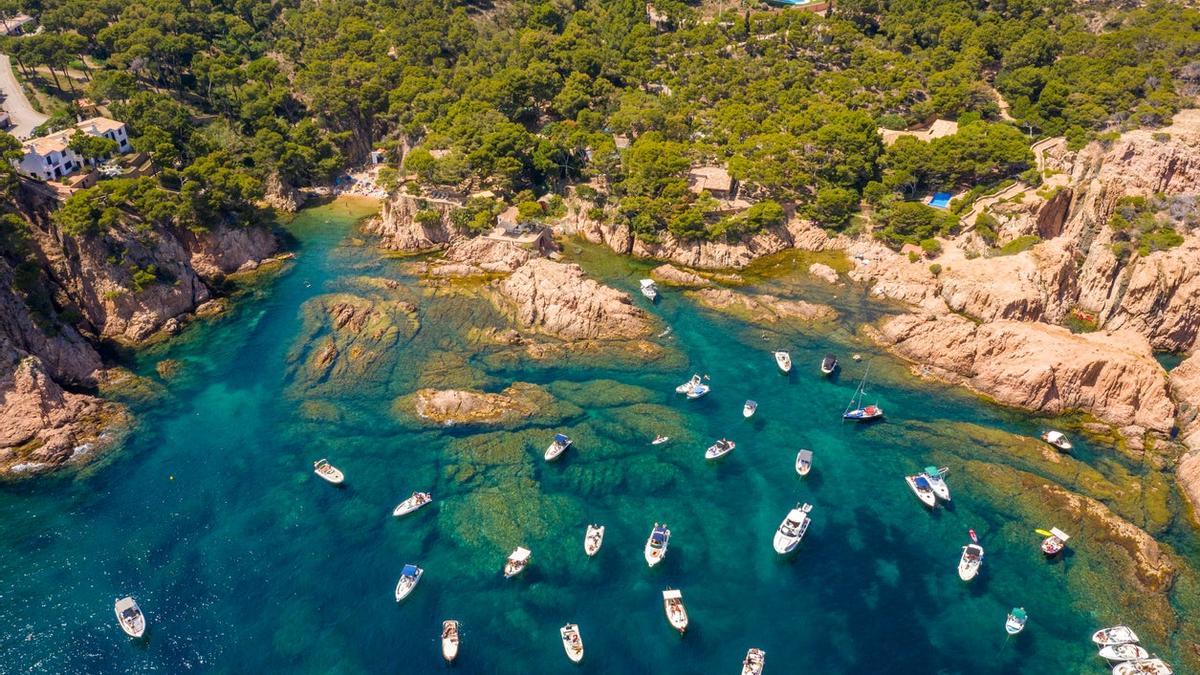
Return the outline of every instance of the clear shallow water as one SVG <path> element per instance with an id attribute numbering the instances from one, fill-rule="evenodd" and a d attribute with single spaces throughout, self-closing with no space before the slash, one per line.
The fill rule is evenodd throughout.
<path id="1" fill-rule="evenodd" d="M 557 629 L 568 621 L 580 624 L 587 648 L 582 672 L 736 672 L 748 646 L 767 650 L 767 673 L 1106 673 L 1087 640 L 1091 630 L 1124 618 L 1108 590 L 1077 582 L 1086 548 L 1053 565 L 1041 559 L 1032 530 L 1052 523 L 1023 521 L 1005 498 L 970 486 L 965 460 L 979 452 L 994 462 L 1009 449 L 972 449 L 984 434 L 1039 432 L 1039 421 L 939 387 L 919 386 L 893 360 L 875 358 L 869 398 L 886 408 L 890 421 L 870 426 L 843 425 L 838 418 L 865 367 L 846 358 L 839 378 L 820 379 L 815 366 L 829 348 L 849 356 L 850 324 L 879 312 L 852 289 L 834 301 L 849 319 L 830 331 L 770 332 L 701 310 L 670 289 L 654 311 L 674 332 L 665 341 L 687 365 L 630 368 L 599 360 L 586 366 L 490 359 L 466 333 L 469 325 L 504 325 L 486 303 L 466 293 L 422 288 L 403 262 L 380 257 L 349 228 L 363 207 L 340 202 L 303 213 L 288 229 L 298 240 L 295 266 L 226 318 L 132 364 L 149 377 L 162 357 L 183 364 L 164 397 L 137 410 L 141 424 L 125 448 L 82 472 L 6 486 L 0 494 L 0 670 L 7 672 L 433 672 L 443 670 L 437 640 L 443 618 L 462 621 L 461 672 L 515 673 L 567 671 Z M 289 355 L 301 333 L 305 303 L 324 293 L 364 292 L 363 276 L 400 280 L 396 294 L 418 303 L 421 329 L 362 376 L 314 382 L 299 378 Z M 515 380 L 543 385 L 559 403 L 531 423 L 499 429 L 427 429 L 393 411 L 393 401 L 421 385 L 502 388 Z M 931 463 L 950 466 L 954 505 L 930 514 L 910 494 L 901 477 Z M 770 548 L 773 532 L 790 507 L 812 502 L 814 522 L 797 554 L 782 560 Z M 593 274 L 632 292 L 646 266 L 584 248 L 575 256 Z M 150 619 L 149 639 L 130 643 L 113 622 L 112 599 L 134 594 Z M 988 550 L 981 578 L 964 585 L 954 571 L 970 527 Z M 671 525 L 671 547 L 664 564 L 649 570 L 641 558 L 643 544 L 655 520 Z M 681 587 L 692 625 L 682 640 L 666 623 L 660 591 Z M 533 564 L 521 578 L 505 581 L 499 574 L 505 555 L 518 544 L 533 549 Z M 402 520 L 390 517 L 392 506 L 416 489 L 432 489 L 436 503 Z M 687 403 L 672 388 L 695 371 L 711 375 L 714 393 Z M 427 570 L 417 590 L 399 606 L 391 593 L 406 561 Z M 311 462 L 325 456 L 347 473 L 347 486 L 334 489 L 311 474 Z M 540 456 L 555 429 L 569 432 L 577 444 L 555 465 Z M 1032 616 L 1024 635 L 1005 641 L 1004 614 L 1018 604 Z M 607 525 L 604 547 L 592 561 L 581 550 L 588 522 Z M 1081 440 L 1080 455 L 1118 475 L 1126 463 Z M 738 441 L 738 448 L 720 463 L 705 463 L 703 449 L 721 435 Z M 797 364 L 791 378 L 779 375 L 768 351 L 785 344 Z M 791 467 L 800 446 L 816 451 L 814 472 L 801 480 Z M 1177 525 L 1166 534 L 1183 551 L 1196 551 L 1190 531 Z M 740 415 L 746 397 L 761 403 L 752 421 Z M 654 449 L 647 442 L 660 429 L 674 441 Z M 772 290 L 806 292 L 804 285 L 785 280 Z M 1171 644 L 1148 645 L 1168 656 Z"/>

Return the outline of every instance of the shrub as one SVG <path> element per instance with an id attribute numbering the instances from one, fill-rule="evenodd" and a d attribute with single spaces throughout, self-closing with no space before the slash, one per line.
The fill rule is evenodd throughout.
<path id="1" fill-rule="evenodd" d="M 441 214 L 437 210 L 431 209 L 421 209 L 415 214 L 414 218 L 415 222 L 423 227 L 435 227 L 441 224 L 442 218 Z"/>
<path id="2" fill-rule="evenodd" d="M 941 253 L 942 247 L 939 241 L 933 237 L 920 240 L 919 244 L 923 251 L 928 255 L 935 256 Z"/>
<path id="3" fill-rule="evenodd" d="M 134 293 L 140 293 L 148 286 L 158 281 L 157 270 L 156 265 L 150 264 L 144 268 L 134 267 L 132 274 L 132 282 Z"/>
<path id="4" fill-rule="evenodd" d="M 1013 240 L 998 249 L 994 254 L 1004 256 L 1017 254 L 1031 248 L 1041 241 L 1039 236 L 1035 235 L 1024 235 Z"/>
<path id="5" fill-rule="evenodd" d="M 933 276 L 938 277 L 942 270 L 942 265 L 934 263 L 929 266 L 929 270 Z"/>
<path id="6" fill-rule="evenodd" d="M 1171 138 L 1170 133 L 1164 132 L 1156 132 L 1152 134 L 1152 139 L 1157 142 L 1162 143 L 1168 142 Z"/>
<path id="7" fill-rule="evenodd" d="M 975 222 L 974 228 L 977 234 L 990 246 L 994 246 L 998 238 L 998 234 L 996 229 L 999 223 L 997 219 L 989 213 L 985 212 L 979 215 Z"/>

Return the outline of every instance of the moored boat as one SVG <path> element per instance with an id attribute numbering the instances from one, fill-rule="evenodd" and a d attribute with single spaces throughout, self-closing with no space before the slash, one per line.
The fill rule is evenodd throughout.
<path id="1" fill-rule="evenodd" d="M 689 389 L 685 394 L 688 399 L 694 400 L 702 397 L 710 393 L 711 389 L 710 385 L 701 382 Z"/>
<path id="2" fill-rule="evenodd" d="M 331 484 L 339 485 L 343 483 L 344 479 L 344 474 L 325 459 L 321 459 L 314 463 L 314 473 Z"/>
<path id="3" fill-rule="evenodd" d="M 640 279 L 640 290 L 644 297 L 645 297 L 653 303 L 657 299 L 658 294 L 655 282 L 651 279 Z"/>
<path id="4" fill-rule="evenodd" d="M 1128 661 L 1149 659 L 1151 655 L 1147 650 L 1139 645 L 1132 643 L 1124 643 L 1120 644 L 1103 646 L 1099 651 L 1099 656 L 1113 663 Z"/>
<path id="5" fill-rule="evenodd" d="M 401 576 L 395 589 L 395 598 L 398 603 L 405 598 L 413 591 L 423 575 L 423 569 L 411 564 L 407 564 L 403 567 Z"/>
<path id="6" fill-rule="evenodd" d="M 944 501 L 951 501 L 950 491 L 945 481 L 945 477 L 948 472 L 948 467 L 936 467 L 930 466 L 925 468 L 923 474 L 935 496 Z"/>
<path id="7" fill-rule="evenodd" d="M 510 555 L 507 559 L 503 570 L 505 578 L 510 578 L 522 572 L 528 564 L 531 555 L 531 551 L 523 547 L 517 547 Z"/>
<path id="8" fill-rule="evenodd" d="M 976 577 L 981 567 L 984 554 L 983 548 L 975 543 L 973 543 L 963 547 L 959 565 L 958 566 L 958 574 L 963 581 L 969 581 Z"/>
<path id="9" fill-rule="evenodd" d="M 1159 658 L 1151 658 L 1140 660 L 1130 661 L 1118 664 L 1112 669 L 1112 675 L 1173 675 L 1174 671 L 1166 662 Z"/>
<path id="10" fill-rule="evenodd" d="M 664 609 L 667 618 L 670 625 L 682 634 L 686 631 L 688 624 L 688 616 L 682 601 L 681 591 L 668 588 L 669 589 L 663 591 Z"/>
<path id="11" fill-rule="evenodd" d="M 668 436 L 660 435 L 656 435 L 655 439 L 652 441 L 652 445 L 659 445 L 668 442 L 671 438 Z"/>
<path id="12" fill-rule="evenodd" d="M 453 662 L 457 656 L 459 649 L 460 640 L 459 633 L 459 622 L 456 620 L 445 620 L 443 626 L 441 641 L 443 658 L 448 662 Z"/>
<path id="13" fill-rule="evenodd" d="M 115 613 L 121 628 L 129 637 L 139 638 L 144 635 L 146 628 L 146 619 L 139 606 L 132 597 L 125 597 L 115 601 Z"/>
<path id="14" fill-rule="evenodd" d="M 752 417 L 755 413 L 757 409 L 758 405 L 756 401 L 752 400 L 747 400 L 744 405 L 743 410 L 743 417 L 748 418 Z"/>
<path id="15" fill-rule="evenodd" d="M 801 476 L 806 476 L 811 470 L 812 466 L 813 454 L 811 450 L 803 449 L 798 452 L 795 465 L 797 473 Z"/>
<path id="16" fill-rule="evenodd" d="M 1135 643 L 1139 642 L 1137 635 L 1129 628 L 1122 625 L 1099 630 L 1093 634 L 1092 639 L 1094 643 L 1101 646 L 1105 646 L 1129 643 Z"/>
<path id="17" fill-rule="evenodd" d="M 727 439 L 720 439 L 706 450 L 705 457 L 709 460 L 717 459 L 729 453 L 736 447 L 736 443 Z"/>
<path id="18" fill-rule="evenodd" d="M 931 508 L 936 507 L 936 496 L 924 474 L 905 476 L 905 481 L 913 492 L 922 503 Z"/>
<path id="19" fill-rule="evenodd" d="M 835 355 L 831 353 L 827 353 L 823 358 L 820 367 L 820 369 L 823 375 L 830 375 L 838 368 L 838 361 Z"/>
<path id="20" fill-rule="evenodd" d="M 1055 430 L 1051 430 L 1044 432 L 1041 436 L 1042 440 L 1062 451 L 1070 451 L 1073 446 L 1063 433 Z"/>
<path id="21" fill-rule="evenodd" d="M 563 434 L 555 434 L 554 439 L 545 452 L 544 459 L 547 461 L 552 461 L 558 458 L 572 443 L 570 438 Z"/>
<path id="22" fill-rule="evenodd" d="M 584 647 L 580 632 L 577 625 L 568 623 L 560 629 L 560 634 L 564 649 L 569 659 L 573 662 L 578 663 L 583 659 L 584 653 Z"/>
<path id="23" fill-rule="evenodd" d="M 394 508 L 393 515 L 397 517 L 406 515 L 432 502 L 432 497 L 430 493 L 424 492 L 415 492 L 408 498 Z"/>
<path id="24" fill-rule="evenodd" d="M 773 354 L 778 367 L 782 373 L 788 374 L 792 367 L 792 361 L 789 353 L 785 351 L 775 351 Z"/>
<path id="25" fill-rule="evenodd" d="M 1071 536 L 1056 527 L 1052 527 L 1041 543 L 1041 549 L 1044 554 L 1048 556 L 1052 556 L 1056 555 L 1064 549 L 1067 542 Z"/>
<path id="26" fill-rule="evenodd" d="M 656 523 L 650 535 L 644 548 L 644 556 L 648 566 L 652 567 L 656 565 L 664 559 L 668 549 L 670 534 L 670 530 L 663 524 Z"/>
<path id="27" fill-rule="evenodd" d="M 743 662 L 742 675 L 761 675 L 765 665 L 765 653 L 762 649 L 750 648 Z"/>
<path id="28" fill-rule="evenodd" d="M 1007 617 L 1005 624 L 1005 628 L 1008 635 L 1016 635 L 1022 631 L 1028 619 L 1028 616 L 1023 608 L 1015 608 L 1010 611 Z"/>
<path id="29" fill-rule="evenodd" d="M 587 527 L 584 544 L 584 549 L 587 556 L 591 557 L 595 555 L 601 547 L 605 532 L 605 526 L 592 524 Z"/>
<path id="30" fill-rule="evenodd" d="M 812 505 L 806 503 L 802 505 L 798 503 L 787 515 L 775 533 L 773 540 L 773 547 L 778 554 L 783 555 L 794 551 L 804 536 L 811 522 L 809 515 L 812 509 Z"/>
<path id="31" fill-rule="evenodd" d="M 865 385 L 869 372 L 870 366 L 869 364 L 860 384 L 857 389 L 855 395 L 851 400 L 843 414 L 843 419 L 855 421 L 869 421 L 881 418 L 884 414 L 883 409 L 874 404 L 863 406 L 862 399 L 865 392 Z"/>

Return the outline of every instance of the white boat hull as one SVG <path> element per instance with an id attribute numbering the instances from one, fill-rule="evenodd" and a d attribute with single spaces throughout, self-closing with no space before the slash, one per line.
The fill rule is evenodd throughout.
<path id="1" fill-rule="evenodd" d="M 928 507 L 933 508 L 936 506 L 936 497 L 932 490 L 921 489 L 916 483 L 914 476 L 906 476 L 905 480 L 916 497 L 924 504 Z"/>
<path id="2" fill-rule="evenodd" d="M 457 658 L 460 640 L 458 632 L 458 621 L 448 620 L 443 623 L 442 654 L 445 661 L 452 662 Z"/>
<path id="3" fill-rule="evenodd" d="M 689 621 L 686 609 L 683 604 L 681 595 L 676 591 L 669 591 L 664 591 L 664 611 L 671 627 L 678 631 L 681 635 L 686 632 Z"/>
<path id="4" fill-rule="evenodd" d="M 1109 645 L 1104 647 L 1099 650 L 1099 656 L 1111 662 L 1119 662 L 1148 659 L 1151 655 L 1147 650 L 1136 644 L 1130 643 L 1115 645 Z"/>
<path id="5" fill-rule="evenodd" d="M 569 659 L 573 662 L 578 663 L 582 661 L 584 654 L 584 648 L 581 636 L 577 625 L 569 624 L 560 629 L 560 634 L 564 649 Z"/>
<path id="6" fill-rule="evenodd" d="M 773 540 L 773 546 L 775 551 L 782 556 L 793 552 L 801 541 L 800 537 L 789 537 L 777 532 Z"/>
<path id="7" fill-rule="evenodd" d="M 973 560 L 968 558 L 966 554 L 967 547 L 963 547 L 963 555 L 958 566 L 958 573 L 962 581 L 972 581 L 978 574 L 982 564 L 982 556 L 978 559 Z"/>
<path id="8" fill-rule="evenodd" d="M 792 366 L 790 355 L 786 352 L 775 352 L 774 356 L 777 366 L 781 372 L 785 374 L 790 373 Z"/>
<path id="9" fill-rule="evenodd" d="M 1140 642 L 1138 636 L 1129 628 L 1125 626 L 1116 626 L 1114 627 L 1100 630 L 1093 634 L 1092 638 L 1094 643 L 1100 646 L 1106 646 Z"/>
<path id="10" fill-rule="evenodd" d="M 753 648 L 747 652 L 747 656 L 743 661 L 742 675 L 761 675 L 765 666 L 765 652 L 761 650 Z"/>
<path id="11" fill-rule="evenodd" d="M 736 448 L 736 444 L 732 443 L 727 446 L 718 447 L 717 445 L 711 446 L 706 450 L 705 457 L 709 460 L 715 460 L 727 455 Z"/>
<path id="12" fill-rule="evenodd" d="M 1166 662 L 1158 658 L 1146 659 L 1121 663 L 1115 666 L 1112 671 L 1113 675 L 1174 675 L 1174 672 Z"/>
<path id="13" fill-rule="evenodd" d="M 114 605 L 115 613 L 119 624 L 124 633 L 133 638 L 139 638 L 144 635 L 146 628 L 146 619 L 133 597 L 128 597 L 117 600 Z M 127 610 L 131 610 L 131 616 L 122 616 Z"/>
<path id="14" fill-rule="evenodd" d="M 755 414 L 757 407 L 755 406 L 744 406 L 743 411 L 743 418 L 751 418 Z"/>
<path id="15" fill-rule="evenodd" d="M 805 451 L 801 450 L 797 455 L 795 466 L 797 474 L 803 477 L 810 473 L 812 466 L 811 455 L 807 456 L 805 455 Z"/>
<path id="16" fill-rule="evenodd" d="M 423 575 L 423 571 L 419 567 L 415 577 L 401 577 L 395 589 L 395 598 L 397 602 L 401 601 L 410 595 L 417 585 Z"/>
<path id="17" fill-rule="evenodd" d="M 605 531 L 605 527 L 601 526 L 597 527 L 593 526 L 589 526 L 585 535 L 584 548 L 585 554 L 589 557 L 594 556 L 600 549 L 602 545 Z"/>
<path id="18" fill-rule="evenodd" d="M 393 511 L 393 515 L 397 517 L 409 514 L 432 502 L 431 496 L 428 500 L 417 502 L 415 497 L 412 497 L 400 503 Z"/>

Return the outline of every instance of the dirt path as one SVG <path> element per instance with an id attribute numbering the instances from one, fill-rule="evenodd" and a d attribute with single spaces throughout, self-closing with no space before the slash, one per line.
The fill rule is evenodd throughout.
<path id="1" fill-rule="evenodd" d="M 8 55 L 0 54 L 0 88 L 6 96 L 3 103 L 3 108 L 9 113 L 12 126 L 8 131 L 19 139 L 25 139 L 32 133 L 33 129 L 47 120 L 48 116 L 38 112 L 32 107 L 14 73 Z"/>

